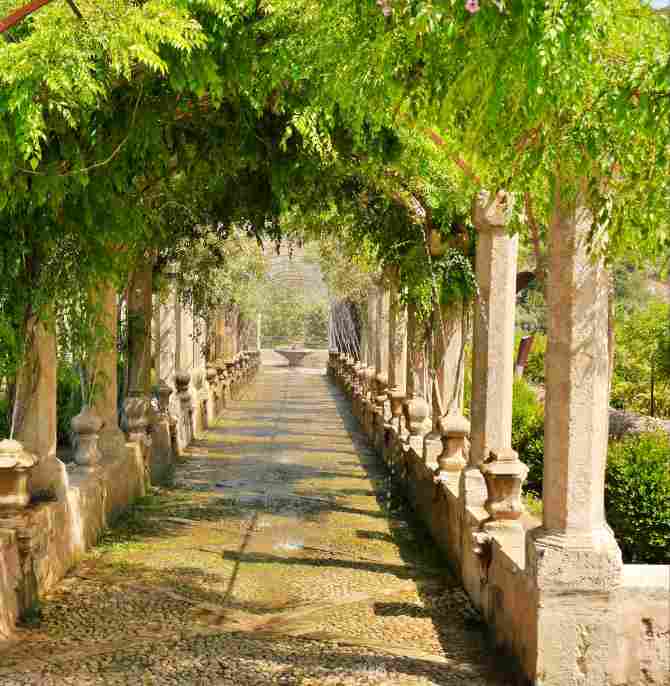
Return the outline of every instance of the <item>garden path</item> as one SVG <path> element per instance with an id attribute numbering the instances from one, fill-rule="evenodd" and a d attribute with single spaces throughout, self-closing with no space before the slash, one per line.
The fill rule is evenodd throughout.
<path id="1" fill-rule="evenodd" d="M 391 494 L 386 472 L 364 441 L 340 393 L 320 371 L 266 365 L 241 399 L 232 402 L 219 422 L 192 449 L 177 469 L 174 485 L 145 497 L 58 586 L 20 630 L 17 641 L 0 648 L 0 681 L 3 685 L 192 684 L 398 685 L 459 684 L 474 686 L 511 684 L 486 642 L 483 628 L 461 588 L 446 569 L 429 538 Z"/>

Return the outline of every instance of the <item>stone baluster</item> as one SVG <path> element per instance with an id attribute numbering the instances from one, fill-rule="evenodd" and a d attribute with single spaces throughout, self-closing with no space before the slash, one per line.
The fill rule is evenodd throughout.
<path id="1" fill-rule="evenodd" d="M 494 198 L 482 192 L 473 204 L 473 221 L 478 232 L 476 259 L 476 270 L 479 292 L 474 309 L 471 418 L 471 443 L 468 463 L 462 474 L 460 484 L 462 500 L 465 507 L 483 507 L 488 497 L 486 486 L 480 467 L 489 457 L 489 451 L 495 449 L 497 455 L 506 454 L 511 447 L 515 296 L 518 237 L 508 235 L 506 228 L 512 199 L 502 193 Z"/>
<path id="2" fill-rule="evenodd" d="M 621 553 L 605 517 L 604 486 L 608 433 L 608 280 L 602 257 L 589 250 L 591 240 L 598 241 L 599 231 L 593 231 L 593 217 L 580 195 L 576 201 L 561 198 L 561 184 L 557 182 L 548 240 L 548 271 L 546 285 L 548 320 L 546 360 L 545 447 L 543 486 L 543 523 L 530 534 L 527 546 L 528 567 L 537 585 L 538 603 L 538 635 L 544 637 L 537 672 L 543 673 L 546 661 L 565 666 L 565 674 L 571 674 L 586 643 L 591 654 L 609 655 L 607 627 L 616 621 L 612 610 L 607 614 L 608 594 L 614 593 L 620 583 L 622 571 Z M 589 676 L 589 683 L 607 682 L 607 659 L 589 662 L 597 670 Z M 555 676 L 548 677 L 547 684 L 562 684 L 560 666 Z"/>

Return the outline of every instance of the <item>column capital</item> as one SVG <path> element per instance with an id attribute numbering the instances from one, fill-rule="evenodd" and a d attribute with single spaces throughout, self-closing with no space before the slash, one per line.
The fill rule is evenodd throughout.
<path id="1" fill-rule="evenodd" d="M 501 190 L 494 196 L 487 191 L 480 191 L 473 201 L 472 208 L 472 216 L 473 222 L 478 231 L 485 231 L 499 233 L 505 230 L 510 220 L 514 202 L 513 196 Z"/>

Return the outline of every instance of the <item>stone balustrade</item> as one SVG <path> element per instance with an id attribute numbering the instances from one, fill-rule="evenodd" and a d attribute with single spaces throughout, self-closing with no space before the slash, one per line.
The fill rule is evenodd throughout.
<path id="1" fill-rule="evenodd" d="M 420 383 L 416 360 L 427 357 L 416 345 L 414 310 L 401 318 L 396 297 L 398 283 L 388 277 L 370 290 L 362 359 L 356 364 L 334 351 L 330 351 L 328 373 L 342 390 L 348 388 L 353 378 L 352 411 L 380 458 L 388 465 L 411 506 L 422 519 L 489 626 L 498 648 L 512 656 L 530 683 L 545 686 L 663 683 L 670 671 L 668 596 L 670 589 L 670 565 L 622 565 L 620 551 L 604 516 L 604 474 L 607 445 L 608 366 L 607 345 L 607 286 L 603 263 L 588 253 L 587 238 L 593 219 L 580 205 L 559 209 L 549 236 L 547 382 L 543 516 L 541 522 L 525 512 L 521 494 L 528 467 L 511 447 L 517 238 L 507 232 L 510 198 L 481 194 L 471 212 L 479 234 L 476 261 L 479 295 L 473 307 L 472 396 L 469 420 L 462 413 L 462 348 L 467 337 L 462 310 L 445 309 L 432 319 L 436 328 L 431 343 L 436 370 L 429 389 Z M 398 363 L 398 341 L 406 341 L 405 364 Z"/>

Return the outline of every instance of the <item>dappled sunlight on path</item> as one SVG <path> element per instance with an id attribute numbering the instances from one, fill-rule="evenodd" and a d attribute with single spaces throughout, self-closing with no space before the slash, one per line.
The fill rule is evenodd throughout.
<path id="1" fill-rule="evenodd" d="M 264 369 L 242 399 L 233 402 L 217 425 L 193 447 L 178 468 L 173 488 L 157 490 L 140 502 L 66 578 L 20 630 L 17 641 L 0 648 L 0 682 L 5 686 L 29 684 L 304 684 L 467 684 L 471 686 L 512 684 L 496 669 L 479 620 L 425 533 L 397 503 L 390 507 L 386 472 L 360 436 L 342 398 L 323 374 L 277 367 Z"/>

